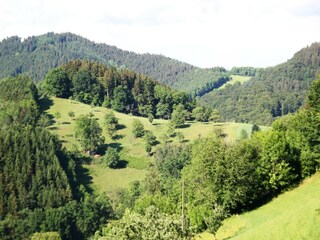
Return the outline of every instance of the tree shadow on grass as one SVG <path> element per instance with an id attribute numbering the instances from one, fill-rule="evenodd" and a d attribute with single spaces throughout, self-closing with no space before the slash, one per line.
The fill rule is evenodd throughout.
<path id="1" fill-rule="evenodd" d="M 106 152 L 108 147 L 108 144 L 103 144 L 101 145 L 100 145 L 96 152 L 97 154 L 101 155 L 105 155 Z"/>
<path id="2" fill-rule="evenodd" d="M 49 98 L 48 97 L 44 97 L 40 99 L 39 100 L 40 112 L 43 112 L 48 110 L 53 105 L 53 101 Z"/>
<path id="3" fill-rule="evenodd" d="M 191 126 L 191 124 L 187 123 L 179 127 L 181 129 L 187 128 Z"/>
<path id="4" fill-rule="evenodd" d="M 114 169 L 118 169 L 125 168 L 127 167 L 128 161 L 124 160 L 119 160 L 118 164 L 117 165 Z"/>
<path id="5" fill-rule="evenodd" d="M 91 194 L 93 193 L 93 190 L 91 186 L 93 182 L 92 180 L 93 180 L 92 176 L 90 174 L 88 169 L 83 167 L 82 165 L 77 165 L 76 167 L 77 181 L 79 185 L 83 185 L 86 191 Z"/>
<path id="6" fill-rule="evenodd" d="M 113 136 L 112 139 L 116 141 L 124 138 L 125 135 L 121 134 L 117 134 Z"/>
<path id="7" fill-rule="evenodd" d="M 121 130 L 126 128 L 126 125 L 122 124 L 118 124 L 117 126 L 117 130 Z"/>
<path id="8" fill-rule="evenodd" d="M 113 148 L 117 150 L 117 152 L 120 152 L 123 148 L 122 144 L 114 142 L 109 144 L 108 143 L 108 147 Z"/>

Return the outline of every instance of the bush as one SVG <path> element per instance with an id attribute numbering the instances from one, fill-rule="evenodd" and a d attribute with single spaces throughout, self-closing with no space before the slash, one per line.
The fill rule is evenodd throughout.
<path id="1" fill-rule="evenodd" d="M 116 149 L 112 148 L 108 148 L 107 152 L 106 153 L 101 159 L 101 163 L 109 167 L 110 168 L 115 168 L 119 166 L 120 158 L 118 153 Z"/>
<path id="2" fill-rule="evenodd" d="M 132 132 L 135 138 L 141 137 L 144 136 L 144 126 L 140 120 L 136 119 L 133 122 L 132 126 L 133 128 Z"/>

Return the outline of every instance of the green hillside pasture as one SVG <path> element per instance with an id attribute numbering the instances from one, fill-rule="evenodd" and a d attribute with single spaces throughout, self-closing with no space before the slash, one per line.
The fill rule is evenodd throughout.
<path id="1" fill-rule="evenodd" d="M 140 170 L 131 168 L 115 169 L 111 169 L 107 167 L 102 167 L 98 164 L 92 164 L 83 166 L 88 169 L 89 173 L 92 178 L 93 186 L 94 190 L 98 192 L 109 192 L 116 189 L 121 188 L 125 188 L 129 187 L 130 183 L 135 180 L 143 181 L 147 172 L 146 170 Z"/>
<path id="2" fill-rule="evenodd" d="M 98 164 L 99 158 L 93 164 L 83 166 L 88 169 L 93 183 L 93 188 L 103 191 L 108 191 L 116 187 L 126 187 L 131 181 L 143 179 L 147 171 L 146 170 L 154 158 L 147 156 L 143 139 L 134 137 L 132 133 L 132 123 L 134 119 L 139 119 L 144 125 L 145 129 L 151 130 L 160 142 L 168 127 L 168 120 L 155 119 L 152 124 L 145 118 L 127 115 L 122 113 L 114 112 L 119 121 L 121 128 L 117 132 L 117 136 L 116 140 L 111 140 L 103 128 L 103 133 L 106 139 L 106 143 L 110 146 L 120 148 L 120 158 L 127 163 L 126 168 L 113 170 L 106 167 L 102 167 Z M 41 106 L 43 111 L 45 111 L 53 117 L 54 123 L 48 128 L 58 135 L 64 145 L 69 149 L 73 149 L 78 148 L 78 144 L 74 136 L 74 127 L 76 118 L 83 114 L 87 114 L 91 112 L 98 120 L 100 126 L 103 126 L 103 118 L 106 112 L 111 110 L 101 107 L 94 107 L 71 100 L 58 98 L 41 99 Z M 189 143 L 200 137 L 206 137 L 217 128 L 222 128 L 227 135 L 227 141 L 233 141 L 240 136 L 241 129 L 245 128 L 250 133 L 252 125 L 248 124 L 232 123 L 223 124 L 217 123 L 213 123 L 187 122 L 185 128 L 175 130 L 182 133 L 185 137 L 184 142 Z M 75 114 L 75 119 L 72 120 L 67 114 L 72 110 Z M 171 138 L 171 142 L 178 142 L 177 138 Z M 57 112 L 62 116 L 57 119 Z M 153 147 L 154 152 L 157 146 Z"/>
<path id="3" fill-rule="evenodd" d="M 218 89 L 220 90 L 226 87 L 227 83 L 228 84 L 232 85 L 238 82 L 240 82 L 240 84 L 242 84 L 247 81 L 250 80 L 251 77 L 246 76 L 232 75 L 231 76 L 232 79 L 223 85 L 219 88 Z"/>
<path id="4" fill-rule="evenodd" d="M 229 122 L 231 123 L 226 123 L 223 128 L 225 133 L 227 134 L 227 141 L 233 141 L 239 139 L 241 135 L 241 131 L 244 130 L 248 133 L 249 137 L 251 135 L 252 129 L 253 124 L 243 123 L 239 123 Z M 272 128 L 271 127 L 261 126 L 259 126 L 262 131 L 268 130 Z"/>
<path id="5" fill-rule="evenodd" d="M 249 240 L 253 239 L 266 240 L 280 240 L 284 239 L 288 240 L 303 239 L 320 239 L 320 233 L 319 229 L 320 223 L 320 214 L 318 209 L 320 209 L 320 173 L 319 173 L 307 179 L 298 187 L 283 194 L 274 199 L 269 203 L 255 210 L 239 215 L 235 215 L 226 220 L 217 233 L 217 239 L 226 239 Z M 196 238 L 198 240 L 205 240 L 214 239 L 212 234 L 205 233 Z"/>

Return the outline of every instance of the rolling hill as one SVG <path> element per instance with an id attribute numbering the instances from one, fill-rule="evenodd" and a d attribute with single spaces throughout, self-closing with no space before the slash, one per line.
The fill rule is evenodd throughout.
<path id="1" fill-rule="evenodd" d="M 0 42 L 0 78 L 20 74 L 26 74 L 36 81 L 41 81 L 47 72 L 51 69 L 75 59 L 83 59 L 100 62 L 109 65 L 120 67 L 124 67 L 149 76 L 167 85 L 180 90 L 191 92 L 199 91 L 203 89 L 207 92 L 213 88 L 212 84 L 222 78 L 227 82 L 228 76 L 225 69 L 219 67 L 207 69 L 199 68 L 183 62 L 160 55 L 152 54 L 137 54 L 133 52 L 122 50 L 116 47 L 105 44 L 99 44 L 77 35 L 70 33 L 54 34 L 56 33 L 49 33 L 39 36 L 33 36 L 23 40 L 17 36 L 10 37 Z"/>

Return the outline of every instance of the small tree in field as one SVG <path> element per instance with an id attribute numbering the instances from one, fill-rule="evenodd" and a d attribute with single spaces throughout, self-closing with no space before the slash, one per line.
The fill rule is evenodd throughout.
<path id="1" fill-rule="evenodd" d="M 93 152 L 94 151 L 102 144 L 104 143 L 104 138 L 102 135 L 102 130 L 99 125 L 96 119 L 88 116 L 81 116 L 76 120 L 75 131 L 75 136 L 78 141 L 79 141 L 81 148 L 85 151 Z"/>
<path id="2" fill-rule="evenodd" d="M 253 124 L 252 129 L 252 135 L 255 131 L 256 132 L 261 130 L 259 126 L 257 124 Z"/>
<path id="3" fill-rule="evenodd" d="M 176 134 L 177 140 L 178 138 L 179 143 L 182 143 L 185 138 L 185 137 L 182 132 L 177 132 Z"/>
<path id="4" fill-rule="evenodd" d="M 183 105 L 182 104 L 178 104 L 180 105 L 177 105 L 172 114 L 171 120 L 171 124 L 176 128 L 178 128 L 182 127 L 185 123 L 185 118 L 186 110 L 185 110 Z"/>
<path id="5" fill-rule="evenodd" d="M 149 113 L 148 115 L 148 119 L 151 124 L 152 124 L 152 123 L 154 119 L 154 118 L 153 114 Z"/>
<path id="6" fill-rule="evenodd" d="M 109 167 L 110 168 L 114 168 L 118 167 L 120 159 L 119 155 L 116 149 L 114 148 L 108 148 L 107 152 L 106 152 L 105 156 L 102 157 L 101 163 Z"/>
<path id="7" fill-rule="evenodd" d="M 144 136 L 144 126 L 140 120 L 136 119 L 134 119 L 132 126 L 133 130 L 132 128 L 132 132 L 135 138 L 138 138 Z"/>
<path id="8" fill-rule="evenodd" d="M 112 138 L 114 135 L 117 129 L 118 122 L 118 118 L 115 117 L 115 115 L 112 111 L 107 113 L 106 113 L 104 117 L 104 122 L 108 135 Z"/>
<path id="9" fill-rule="evenodd" d="M 73 111 L 69 111 L 68 113 L 68 117 L 69 116 L 71 120 L 75 117 L 75 113 Z"/>
<path id="10" fill-rule="evenodd" d="M 54 117 L 59 121 L 57 121 L 59 125 L 60 124 L 60 120 L 59 120 L 61 117 L 61 113 L 58 111 L 54 113 Z"/>

